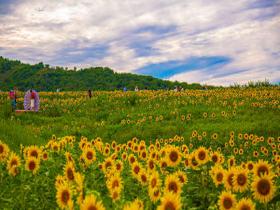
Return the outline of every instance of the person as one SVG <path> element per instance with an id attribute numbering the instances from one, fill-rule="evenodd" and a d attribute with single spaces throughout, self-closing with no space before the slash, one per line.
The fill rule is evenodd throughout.
<path id="1" fill-rule="evenodd" d="M 31 88 L 30 93 L 30 109 L 34 111 L 35 111 L 35 97 L 36 95 L 34 91 L 33 92 Z"/>
<path id="2" fill-rule="evenodd" d="M 90 89 L 88 91 L 88 97 L 91 98 L 92 97 L 92 93 Z"/>
<path id="3" fill-rule="evenodd" d="M 13 90 L 10 90 L 9 95 L 11 101 L 12 111 L 15 111 L 16 109 L 17 99 L 16 92 L 16 88 L 15 86 Z"/>
<path id="4" fill-rule="evenodd" d="M 125 88 L 124 86 L 123 91 L 126 92 L 127 90 L 126 86 Z"/>
<path id="5" fill-rule="evenodd" d="M 138 92 L 139 90 L 137 85 L 135 88 L 135 92 Z"/>

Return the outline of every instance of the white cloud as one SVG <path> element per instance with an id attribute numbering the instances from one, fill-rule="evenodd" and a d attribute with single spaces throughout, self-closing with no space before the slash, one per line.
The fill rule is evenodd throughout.
<path id="1" fill-rule="evenodd" d="M 244 82 L 250 79 L 257 80 L 269 77 L 274 81 L 280 81 L 279 68 L 280 41 L 278 37 L 280 30 L 280 14 L 275 14 L 279 8 L 279 0 L 275 1 L 275 7 L 258 8 L 250 9 L 249 5 L 253 1 L 247 0 L 226 1 L 222 0 L 194 0 L 190 1 L 174 0 L 162 0 L 156 1 L 140 0 L 126 0 L 122 1 L 106 0 L 82 0 L 78 1 L 70 0 L 61 1 L 53 0 L 46 1 L 28 0 L 22 0 L 16 4 L 8 15 L 0 15 L 0 21 L 3 25 L 0 30 L 0 55 L 20 59 L 25 62 L 36 62 L 43 61 L 52 65 L 56 65 L 56 60 L 68 67 L 85 67 L 93 65 L 100 66 L 109 66 L 117 71 L 130 72 L 149 64 L 177 60 L 185 60 L 190 57 L 201 56 L 226 56 L 232 59 L 232 62 L 218 69 L 212 69 L 197 70 L 173 76 L 169 79 L 190 82 L 202 82 L 212 84 L 229 84 L 233 81 Z M 68 54 L 81 55 L 85 47 L 101 44 L 108 45 L 108 51 L 105 57 L 98 60 L 91 55 L 78 62 L 64 61 L 60 54 L 61 49 L 67 49 L 75 39 L 77 50 Z M 135 50 L 129 44 L 141 40 L 152 40 L 150 44 L 153 49 L 157 49 L 157 53 L 140 57 Z M 133 31 L 146 26 L 174 26 L 174 30 L 164 34 L 155 34 L 149 31 L 144 31 L 138 34 Z M 223 72 L 224 76 L 220 77 Z"/>

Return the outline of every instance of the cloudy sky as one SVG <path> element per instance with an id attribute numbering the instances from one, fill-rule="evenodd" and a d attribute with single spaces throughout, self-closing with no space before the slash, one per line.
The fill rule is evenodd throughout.
<path id="1" fill-rule="evenodd" d="M 261 80 L 268 79 L 272 82 L 280 82 L 280 0 L 138 0 L 50 0 L 46 1 L 38 0 L 0 0 L 0 55 L 9 58 L 18 59 L 24 62 L 35 63 L 42 61 L 53 66 L 76 67 L 81 68 L 92 66 L 107 66 L 118 72 L 129 72 L 148 75 L 164 79 L 183 81 L 190 83 L 197 82 L 205 84 L 222 85 L 227 85 L 235 83 L 244 83 L 250 80 Z"/>

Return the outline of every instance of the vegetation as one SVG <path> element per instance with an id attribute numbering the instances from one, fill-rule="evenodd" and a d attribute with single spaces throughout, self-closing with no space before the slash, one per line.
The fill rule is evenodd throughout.
<path id="1" fill-rule="evenodd" d="M 179 92 L 169 91 L 141 91 L 137 92 L 107 91 L 94 91 L 92 99 L 88 98 L 86 92 L 62 92 L 58 93 L 40 92 L 40 111 L 36 113 L 26 113 L 16 114 L 12 112 L 6 93 L 0 93 L 0 205 L 2 209 L 89 209 L 89 205 L 95 205 L 96 209 L 171 209 L 240 209 L 246 205 L 253 209 L 280 209 L 279 179 L 280 169 L 279 147 L 280 137 L 280 120 L 279 87 L 270 87 L 252 88 L 248 87 L 245 89 L 235 88 L 208 90 L 191 90 Z M 23 93 L 19 93 L 18 108 L 22 108 Z"/>
<path id="2" fill-rule="evenodd" d="M 199 89 L 203 86 L 199 84 L 191 84 L 167 81 L 154 78 L 150 76 L 144 76 L 127 73 L 117 73 L 107 67 L 94 67 L 77 70 L 75 67 L 73 70 L 61 67 L 51 67 L 47 64 L 39 63 L 34 65 L 24 64 L 19 61 L 10 60 L 0 56 L 0 90 L 8 90 L 15 85 L 20 90 L 24 90 L 32 88 L 41 91 L 54 91 L 58 89 L 66 91 L 72 90 L 72 91 L 92 89 L 95 90 L 121 90 L 125 87 L 129 90 L 134 90 L 135 86 L 141 89 L 148 89 L 152 90 L 163 89 L 172 89 L 176 86 L 180 86 L 186 89 Z M 212 88 L 210 85 L 208 88 Z"/>

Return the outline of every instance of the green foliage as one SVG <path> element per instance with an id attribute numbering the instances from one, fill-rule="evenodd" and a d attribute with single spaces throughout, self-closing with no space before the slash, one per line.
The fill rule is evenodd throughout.
<path id="1" fill-rule="evenodd" d="M 7 90 L 11 88 L 15 85 L 20 90 L 24 90 L 32 88 L 41 91 L 55 91 L 58 89 L 65 91 L 72 90 L 85 90 L 89 89 L 96 90 L 122 90 L 125 86 L 129 90 L 134 90 L 136 85 L 140 89 L 149 89 L 153 90 L 162 89 L 172 89 L 176 86 L 180 86 L 186 89 L 201 89 L 201 84 L 191 84 L 167 81 L 154 78 L 150 76 L 144 76 L 127 73 L 117 73 L 107 67 L 93 67 L 77 70 L 69 70 L 62 67 L 51 67 L 47 64 L 39 63 L 34 65 L 24 64 L 19 61 L 10 60 L 0 56 L 0 90 Z"/>

